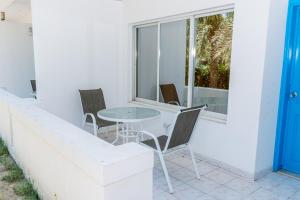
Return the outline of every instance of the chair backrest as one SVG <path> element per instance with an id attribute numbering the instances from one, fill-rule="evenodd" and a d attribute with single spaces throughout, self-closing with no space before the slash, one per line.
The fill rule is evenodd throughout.
<path id="1" fill-rule="evenodd" d="M 106 108 L 105 102 L 103 94 L 102 89 L 96 89 L 92 90 L 79 90 L 80 95 L 84 114 L 89 113 L 90 113 L 94 114 L 95 118 L 97 116 L 97 112 Z"/>
<path id="2" fill-rule="evenodd" d="M 201 110 L 206 108 L 208 106 L 206 105 L 202 105 L 204 106 L 200 106 L 181 110 L 177 117 L 172 133 L 168 140 L 167 144 L 166 149 L 170 149 L 181 145 L 186 144 L 189 142 L 191 137 L 200 112 Z"/>
<path id="3" fill-rule="evenodd" d="M 161 92 L 165 103 L 175 102 L 178 102 L 179 106 L 180 104 L 180 100 L 179 102 L 178 94 L 176 88 L 177 87 L 173 84 L 164 84 L 160 85 Z M 175 103 L 171 103 L 173 104 Z"/>
<path id="4" fill-rule="evenodd" d="M 32 88 L 32 91 L 35 92 L 36 92 L 36 80 L 30 80 Z"/>

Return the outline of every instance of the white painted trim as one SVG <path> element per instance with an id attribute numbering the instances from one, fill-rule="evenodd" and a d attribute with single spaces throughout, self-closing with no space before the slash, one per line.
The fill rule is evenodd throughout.
<path id="1" fill-rule="evenodd" d="M 182 108 L 176 105 L 167 104 L 150 100 L 138 98 L 135 98 L 135 100 L 129 102 L 129 103 L 137 105 L 142 106 L 153 108 L 157 108 L 155 109 L 171 112 L 176 113 Z"/>
<path id="2" fill-rule="evenodd" d="M 161 52 L 160 48 L 161 42 L 161 23 L 158 23 L 157 32 L 157 94 L 156 101 L 159 102 L 160 86 L 160 60 Z"/>
<path id="3" fill-rule="evenodd" d="M 227 124 L 227 115 L 219 113 L 208 111 L 202 111 L 200 115 L 200 118 L 203 119 L 214 122 L 223 124 Z"/>
<path id="4" fill-rule="evenodd" d="M 151 23 L 137 25 L 133 25 L 134 28 L 138 29 L 139 28 L 143 28 L 147 27 L 154 26 L 158 25 L 158 22 L 155 22 Z"/>
<path id="5" fill-rule="evenodd" d="M 129 104 L 152 108 L 163 111 L 170 112 L 174 113 L 175 114 L 182 108 L 186 108 L 184 107 L 180 107 L 175 105 L 167 104 L 159 102 L 143 99 L 137 98 L 133 101 L 130 101 Z M 227 115 L 222 114 L 204 110 L 202 111 L 201 112 L 199 118 L 205 120 L 211 121 L 216 123 L 225 124 L 227 123 Z"/>
<path id="6" fill-rule="evenodd" d="M 131 23 L 131 25 L 135 27 L 149 24 L 154 24 L 159 22 L 163 23 L 166 22 L 179 21 L 177 20 L 187 19 L 191 17 L 192 16 L 210 16 L 211 13 L 219 13 L 223 11 L 227 11 L 234 10 L 234 4 L 230 3 L 232 4 L 227 4 L 222 6 L 218 6 L 206 9 L 180 14 L 169 16 L 161 18 L 157 18 L 149 20 L 146 20 L 134 23 Z"/>
<path id="7" fill-rule="evenodd" d="M 193 16 L 196 18 L 207 17 L 220 14 L 224 14 L 229 12 L 233 12 L 234 10 L 234 9 L 232 6 L 231 8 L 227 8 L 217 11 L 218 10 L 214 11 L 205 13 L 201 13 Z"/>
<path id="8" fill-rule="evenodd" d="M 186 17 L 181 17 L 169 19 L 164 19 L 160 20 L 160 23 L 163 24 L 174 22 L 178 21 L 182 21 L 190 19 L 190 16 L 184 16 Z"/>
<path id="9" fill-rule="evenodd" d="M 133 56 L 132 54 L 133 63 L 132 61 L 133 66 L 132 71 L 132 83 L 131 87 L 132 91 L 131 95 L 132 95 L 130 99 L 134 99 L 137 95 L 137 87 L 136 89 L 137 83 L 137 61 L 138 55 L 137 48 L 137 28 L 131 26 L 130 30 L 132 30 L 132 42 L 133 48 L 132 47 Z M 130 91 L 129 92 L 130 94 Z"/>
<path id="10" fill-rule="evenodd" d="M 260 179 L 269 174 L 272 173 L 273 170 L 272 167 L 270 168 L 266 168 L 268 169 L 261 170 L 255 173 L 254 178 L 255 181 Z"/>
<path id="11" fill-rule="evenodd" d="M 195 34 L 195 19 L 194 17 L 190 17 L 190 31 L 189 50 L 189 69 L 188 84 L 187 101 L 187 105 L 188 107 L 192 107 L 193 97 L 194 79 L 195 73 Z"/>
<path id="12" fill-rule="evenodd" d="M 196 157 L 199 159 L 212 165 L 220 168 L 223 169 L 228 172 L 233 174 L 237 176 L 239 176 L 246 180 L 250 181 L 254 181 L 258 179 L 255 179 L 255 174 L 253 174 L 249 173 L 225 163 L 202 155 L 198 153 L 195 153 Z"/>

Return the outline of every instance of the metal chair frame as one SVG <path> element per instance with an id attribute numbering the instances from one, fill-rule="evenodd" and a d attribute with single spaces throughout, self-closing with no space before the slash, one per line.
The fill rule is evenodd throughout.
<path id="1" fill-rule="evenodd" d="M 166 143 L 164 149 L 161 149 L 160 146 L 159 142 L 156 136 L 153 134 L 147 131 L 141 131 L 141 133 L 150 137 L 154 140 L 156 147 L 157 148 L 153 150 L 158 154 L 160 160 L 168 187 L 171 194 L 174 192 L 172 184 L 169 175 L 165 162 L 164 157 L 164 155 L 166 155 L 186 148 L 190 153 L 192 161 L 196 175 L 196 178 L 200 179 L 200 176 L 198 168 L 196 162 L 194 153 L 190 145 L 190 139 L 188 143 L 174 147 L 170 149 L 168 148 L 172 137 L 173 131 L 175 127 L 176 121 L 179 115 L 183 112 L 188 112 L 193 110 L 188 110 L 190 111 L 180 111 L 178 112 L 174 121 L 172 124 L 172 128 L 169 128 L 169 130 L 167 134 L 168 138 Z M 201 108 L 197 108 L 204 111 L 207 107 L 207 105 L 206 105 Z M 147 147 L 149 145 L 143 144 Z M 176 149 L 177 150 L 173 150 L 171 149 Z"/>
<path id="2" fill-rule="evenodd" d="M 93 135 L 97 136 L 98 135 L 98 131 L 102 128 L 106 128 L 106 133 L 110 132 L 109 131 L 109 127 L 113 127 L 114 125 L 102 127 L 99 127 L 97 124 L 96 116 L 92 113 L 86 113 L 83 115 L 82 128 L 85 128 L 87 124 L 88 125 L 93 127 Z M 87 122 L 87 118 L 91 116 L 92 122 Z M 82 107 L 83 109 L 83 103 L 81 97 L 80 99 Z M 119 130 L 119 126 L 117 123 L 116 126 L 117 131 Z"/>

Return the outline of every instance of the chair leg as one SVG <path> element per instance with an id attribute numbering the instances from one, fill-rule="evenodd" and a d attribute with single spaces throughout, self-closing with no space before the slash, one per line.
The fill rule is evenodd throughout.
<path id="1" fill-rule="evenodd" d="M 94 115 L 90 113 L 86 113 L 84 116 L 84 120 L 83 121 L 82 126 L 84 129 L 87 122 L 87 117 L 90 116 L 92 120 L 93 131 L 93 135 L 96 136 L 97 136 L 98 131 L 98 127 L 96 123 L 96 119 Z"/>
<path id="2" fill-rule="evenodd" d="M 96 123 L 93 123 L 93 131 L 95 136 L 97 136 L 98 130 Z"/>
<path id="3" fill-rule="evenodd" d="M 195 159 L 194 152 L 192 150 L 190 145 L 187 145 L 188 148 L 190 152 L 193 164 L 196 175 L 197 178 L 200 179 L 200 175 L 199 172 Z"/>
<path id="4" fill-rule="evenodd" d="M 82 128 L 84 129 L 86 125 L 86 123 L 87 115 L 84 115 L 82 123 Z"/>
<path id="5" fill-rule="evenodd" d="M 163 156 L 162 152 L 161 151 L 157 151 L 157 152 L 159 156 L 160 161 L 163 169 L 164 173 L 169 189 L 169 193 L 173 194 L 174 191 L 172 185 L 168 172 L 166 166 Z"/>

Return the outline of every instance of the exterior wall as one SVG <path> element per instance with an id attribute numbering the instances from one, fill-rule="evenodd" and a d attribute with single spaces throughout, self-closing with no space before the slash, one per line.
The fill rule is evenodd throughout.
<path id="1" fill-rule="evenodd" d="M 4 139 L 11 153 L 26 175 L 34 184 L 42 198 L 46 200 L 54 199 L 75 200 L 83 200 L 87 199 L 94 200 L 144 199 L 148 200 L 152 199 L 152 183 L 153 151 L 136 144 L 132 143 L 119 146 L 114 146 L 81 130 L 74 126 L 39 108 L 31 102 L 21 99 L 0 89 L 0 137 Z"/>
<path id="2" fill-rule="evenodd" d="M 264 77 L 261 106 L 260 122 L 257 153 L 256 162 L 256 171 L 259 172 L 264 171 L 271 168 L 274 159 L 274 149 L 276 132 L 277 118 L 277 113 L 278 111 L 281 76 L 283 62 L 284 48 L 284 42 L 283 38 L 285 37 L 286 25 L 288 2 L 280 0 L 272 0 L 271 10 L 269 18 L 268 35 L 265 66 Z M 278 38 L 282 38 L 279 41 Z"/>
<path id="3" fill-rule="evenodd" d="M 131 55 L 127 52 L 132 52 L 131 41 L 130 24 L 165 17 L 182 14 L 189 12 L 198 11 L 232 4 L 234 6 L 235 16 L 233 36 L 233 46 L 227 121 L 219 123 L 213 120 L 200 119 L 197 125 L 192 143 L 195 151 L 203 156 L 222 163 L 222 165 L 238 170 L 243 174 L 251 178 L 253 178 L 264 170 L 272 167 L 270 151 L 272 153 L 274 146 L 274 141 L 267 142 L 267 138 L 272 139 L 272 136 L 268 137 L 260 136 L 265 134 L 265 130 L 271 134 L 275 134 L 275 128 L 276 108 L 270 115 L 270 120 L 266 123 L 260 119 L 261 113 L 266 113 L 270 106 L 266 106 L 265 102 L 267 93 L 276 99 L 271 102 L 276 103 L 279 89 L 279 83 L 272 86 L 272 90 L 267 92 L 273 80 L 277 80 L 280 74 L 277 70 L 266 75 L 265 72 L 269 72 L 270 64 L 267 60 L 272 60 L 273 58 L 282 54 L 282 46 L 284 39 L 283 31 L 285 28 L 284 21 L 286 17 L 286 9 L 278 9 L 274 12 L 270 13 L 270 9 L 277 2 L 269 0 L 241 1 L 243 0 L 222 0 L 210 1 L 188 0 L 187 1 L 173 0 L 162 1 L 156 0 L 152 1 L 142 0 L 128 0 L 124 2 L 124 11 L 123 32 L 126 33 L 123 38 L 125 48 L 123 54 L 123 63 L 128 63 L 128 67 L 123 69 L 127 76 L 123 78 L 123 96 L 127 96 L 127 100 L 131 98 L 132 94 L 128 94 L 128 88 L 132 88 L 132 62 Z M 163 110 L 163 117 L 160 123 L 171 122 L 175 113 Z M 268 150 L 268 160 L 256 159 L 262 155 L 264 150 Z M 280 30 L 280 35 L 271 34 L 270 30 L 276 28 Z M 281 68 L 280 58 L 271 64 L 275 64 L 277 69 Z M 281 49 L 273 48 L 271 52 L 270 46 L 271 42 L 276 44 Z M 279 5 L 286 7 L 287 0 L 285 0 Z M 276 26 L 274 23 L 279 20 Z M 266 125 L 267 129 L 263 130 Z"/>
<path id="4" fill-rule="evenodd" d="M 192 142 L 195 151 L 203 156 L 220 162 L 225 166 L 231 167 L 252 178 L 271 167 L 275 129 L 276 109 L 278 96 L 280 71 L 284 36 L 287 0 L 283 0 L 279 3 L 275 0 L 256 0 L 252 1 L 236 0 L 217 0 L 213 1 L 195 0 L 151 0 L 126 0 L 122 2 L 106 0 L 76 1 L 76 4 L 70 0 L 62 1 L 33 0 L 32 5 L 33 13 L 34 39 L 36 54 L 36 70 L 38 85 L 38 98 L 43 108 L 79 126 L 81 118 L 81 110 L 78 89 L 101 87 L 104 91 L 108 107 L 126 105 L 132 96 L 132 49 L 131 24 L 144 21 L 224 6 L 233 5 L 235 12 L 232 59 L 227 119 L 222 121 L 212 119 L 208 120 L 203 117 L 198 122 Z M 162 110 L 162 117 L 158 123 L 172 122 L 175 115 L 172 111 Z M 149 129 L 162 131 L 162 128 L 152 128 Z M 276 12 L 271 11 L 275 7 Z M 274 72 L 272 66 L 276 66 Z"/>
<path id="5" fill-rule="evenodd" d="M 119 105 L 120 99 L 115 97 L 119 96 L 119 81 L 118 77 L 121 75 L 118 69 L 119 65 L 120 34 L 120 23 L 122 11 L 121 2 L 108 0 L 89 0 L 91 1 L 80 0 L 75 2 L 70 0 L 63 1 L 57 0 L 52 1 L 44 0 L 32 0 L 32 6 L 34 38 L 37 83 L 38 81 L 38 98 L 42 107 L 48 111 L 57 115 L 77 125 L 81 125 L 82 116 L 82 112 L 78 89 L 98 88 L 102 88 L 107 101 L 107 106 Z"/>
<path id="6" fill-rule="evenodd" d="M 23 97 L 30 97 L 32 92 L 30 80 L 35 79 L 34 58 L 32 37 L 29 33 L 30 24 L 16 23 L 5 21 L 0 23 L 0 84 L 0 88 L 4 88 L 18 96 Z"/>

